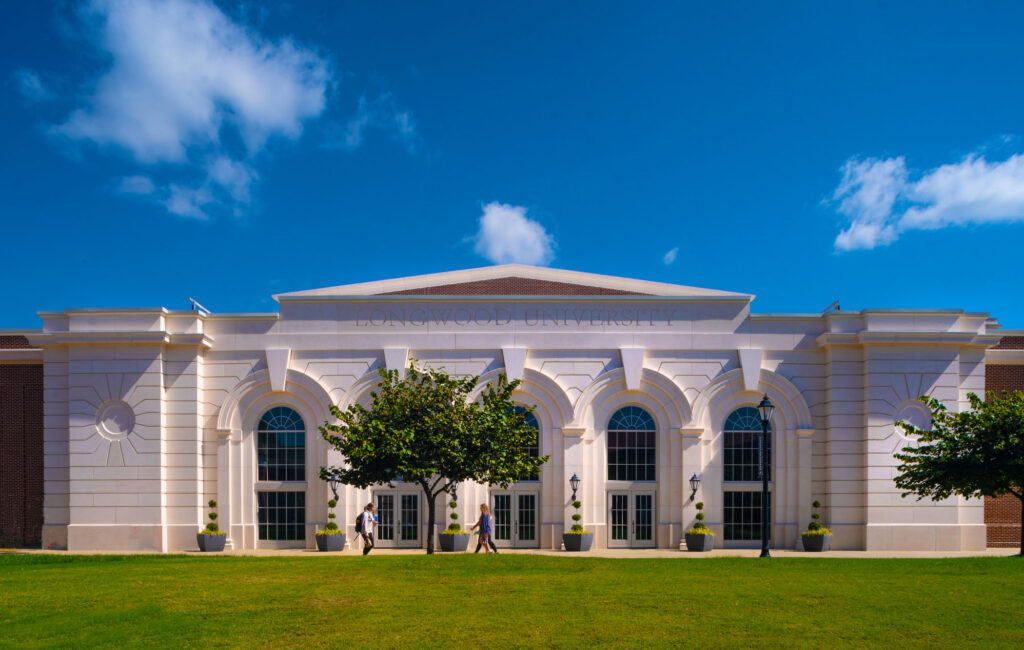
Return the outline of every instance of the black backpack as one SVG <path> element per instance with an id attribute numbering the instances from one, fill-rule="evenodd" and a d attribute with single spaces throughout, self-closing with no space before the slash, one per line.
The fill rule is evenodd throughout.
<path id="1" fill-rule="evenodd" d="M 363 533 L 363 517 L 361 512 L 357 517 L 355 523 L 355 533 Z"/>

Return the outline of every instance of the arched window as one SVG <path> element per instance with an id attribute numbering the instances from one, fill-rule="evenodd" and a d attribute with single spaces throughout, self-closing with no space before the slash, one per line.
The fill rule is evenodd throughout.
<path id="1" fill-rule="evenodd" d="M 539 458 L 539 423 L 534 413 L 521 406 L 516 406 L 514 409 L 516 413 L 525 413 L 525 423 L 533 428 L 536 433 L 534 441 L 531 445 L 527 445 L 526 450 L 529 455 L 534 458 Z M 539 469 L 520 479 L 520 481 L 539 481 Z"/>
<path id="2" fill-rule="evenodd" d="M 723 481 L 760 481 L 762 424 L 758 409 L 746 405 L 735 410 L 727 417 L 723 430 L 724 440 Z M 771 479 L 771 424 L 763 452 L 768 457 L 768 478 Z"/>
<path id="3" fill-rule="evenodd" d="M 305 523 L 306 435 L 304 422 L 299 414 L 289 407 L 273 407 L 263 415 L 257 427 L 257 481 L 270 483 L 257 484 L 257 496 L 258 540 L 278 542 L 290 545 L 305 539 Z M 291 483 L 291 485 L 273 485 L 276 483 Z"/>
<path id="4" fill-rule="evenodd" d="M 654 481 L 656 464 L 656 427 L 653 417 L 640 407 L 626 406 L 615 412 L 610 419 L 608 425 L 608 480 L 631 481 Z"/>
<path id="5" fill-rule="evenodd" d="M 306 463 L 306 435 L 304 422 L 299 414 L 289 407 L 273 407 L 262 416 L 257 429 L 258 481 L 305 481 Z"/>

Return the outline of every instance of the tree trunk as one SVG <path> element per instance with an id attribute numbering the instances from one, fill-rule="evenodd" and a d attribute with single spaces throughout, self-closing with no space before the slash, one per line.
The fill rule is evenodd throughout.
<path id="1" fill-rule="evenodd" d="M 432 494 L 424 487 L 427 504 L 427 542 L 426 551 L 428 555 L 434 553 L 434 535 L 435 505 L 436 493 Z"/>

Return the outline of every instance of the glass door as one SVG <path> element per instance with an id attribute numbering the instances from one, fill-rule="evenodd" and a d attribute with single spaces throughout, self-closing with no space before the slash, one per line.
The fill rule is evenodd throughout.
<path id="1" fill-rule="evenodd" d="M 399 533 L 398 546 L 407 547 L 420 547 L 420 524 L 419 493 L 414 493 L 400 494 L 399 527 Z"/>
<path id="2" fill-rule="evenodd" d="M 630 528 L 629 492 L 609 492 L 609 531 L 608 548 L 623 548 L 629 546 L 630 538 L 629 532 Z"/>
<path id="3" fill-rule="evenodd" d="M 374 500 L 378 522 L 375 528 L 375 543 L 382 548 L 417 548 L 421 546 L 420 533 L 420 496 L 418 492 L 381 491 L 374 493 Z"/>
<path id="4" fill-rule="evenodd" d="M 522 548 L 538 546 L 539 538 L 537 527 L 537 508 L 538 494 L 534 492 L 518 492 L 517 497 L 517 503 L 515 523 L 516 527 L 516 547 Z"/>
<path id="5" fill-rule="evenodd" d="M 377 493 L 375 497 L 376 514 L 378 521 L 374 531 L 375 543 L 384 546 L 392 546 L 395 539 L 394 498 L 394 494 L 389 493 L 385 494 Z"/>
<path id="6" fill-rule="evenodd" d="M 608 548 L 642 548 L 655 546 L 655 526 L 654 522 L 655 506 L 655 491 L 614 491 L 608 493 Z"/>
<path id="7" fill-rule="evenodd" d="M 505 492 L 492 494 L 492 503 L 491 507 L 493 536 L 496 546 L 507 547 L 512 546 L 513 534 L 512 493 Z"/>
<path id="8" fill-rule="evenodd" d="M 633 497 L 632 530 L 632 546 L 637 548 L 654 547 L 655 543 L 654 518 L 654 492 L 634 492 Z"/>
<path id="9" fill-rule="evenodd" d="M 496 546 L 507 548 L 524 548 L 537 547 L 539 543 L 538 524 L 538 509 L 539 493 L 534 491 L 527 492 L 519 491 L 492 492 L 491 499 L 491 506 L 493 537 Z"/>

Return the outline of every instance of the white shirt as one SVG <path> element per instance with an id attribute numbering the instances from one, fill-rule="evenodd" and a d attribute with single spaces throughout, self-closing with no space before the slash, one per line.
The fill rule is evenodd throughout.
<path id="1" fill-rule="evenodd" d="M 364 510 L 361 515 L 362 519 L 362 534 L 373 535 L 374 519 L 373 515 L 369 510 Z"/>

